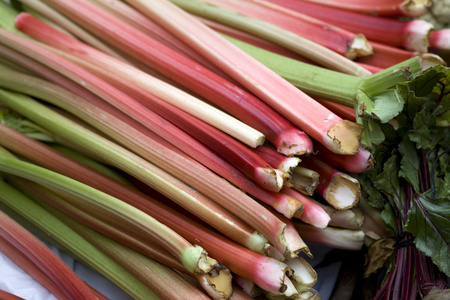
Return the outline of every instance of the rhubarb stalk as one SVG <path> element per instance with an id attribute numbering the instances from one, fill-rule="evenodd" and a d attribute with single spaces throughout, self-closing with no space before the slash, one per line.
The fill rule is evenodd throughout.
<path id="1" fill-rule="evenodd" d="M 352 60 L 358 57 L 372 54 L 372 49 L 365 37 L 361 34 L 357 34 L 332 25 L 328 21 L 320 20 L 297 11 L 286 9 L 282 6 L 267 1 L 255 0 L 236 1 L 232 0 L 221 1 L 213 0 L 205 0 L 205 2 L 222 7 L 225 7 L 243 15 L 267 22 L 294 33 L 316 43 L 334 51 Z"/>
<path id="2" fill-rule="evenodd" d="M 359 141 L 359 137 L 364 128 L 358 124 L 344 120 L 340 118 L 269 69 L 231 44 L 215 32 L 174 5 L 166 1 L 156 1 L 151 5 L 147 5 L 142 1 L 130 1 L 135 5 L 139 6 L 139 9 L 173 32 L 218 65 L 230 75 L 304 131 L 312 137 L 338 153 L 347 154 L 356 154 Z M 302 107 L 308 107 L 308 112 L 305 111 Z"/>
<path id="3" fill-rule="evenodd" d="M 361 188 L 358 180 L 351 176 L 334 168 L 326 163 L 321 161 L 319 157 L 309 156 L 303 159 L 300 166 L 316 171 L 319 175 L 319 182 L 315 190 L 315 192 L 321 196 L 333 207 L 339 210 L 345 210 L 353 207 L 358 203 L 361 196 Z"/>
<path id="4" fill-rule="evenodd" d="M 356 31 L 364 35 L 367 39 L 396 47 L 401 47 L 412 51 L 427 52 L 429 44 L 429 34 L 433 27 L 432 23 L 417 19 L 403 20 L 358 13 L 324 5 L 323 3 L 317 3 L 306 0 L 267 0 L 287 8 L 325 21 L 352 32 Z"/>
<path id="5" fill-rule="evenodd" d="M 137 299 L 157 299 L 156 295 L 147 288 L 133 276 L 95 247 L 60 221 L 53 215 L 17 189 L 12 186 L 2 181 L 0 184 L 4 192 L 0 198 L 1 202 L 21 216 L 36 228 L 47 234 L 42 237 L 45 239 L 51 236 L 54 242 L 61 246 L 79 259 L 116 284 L 131 296 Z M 15 179 L 10 181 L 16 185 L 17 180 Z"/>
<path id="6" fill-rule="evenodd" d="M 25 255 L 51 278 L 61 289 L 65 293 L 69 299 L 97 299 L 88 286 L 54 253 L 33 235 L 4 213 L 0 211 L 0 235 L 2 239 L 10 244 Z"/>
<path id="7" fill-rule="evenodd" d="M 74 19 L 109 39 L 124 51 L 163 74 L 212 102 L 260 132 L 280 150 L 291 155 L 312 152 L 309 138 L 300 130 L 285 120 L 266 104 L 256 97 L 200 65 L 190 60 L 125 23 L 95 6 L 81 1 L 74 1 L 69 3 L 51 0 L 51 4 L 60 8 Z M 114 72 L 146 90 L 150 89 L 147 76 L 125 65 L 120 65 L 119 69 L 114 67 Z M 185 110 L 186 103 L 191 101 L 184 101 L 177 106 Z M 262 143 L 261 139 L 256 143 L 251 144 L 252 148 Z M 153 89 L 150 92 L 160 97 Z M 63 42 L 59 47 L 67 47 Z M 190 114 L 197 115 L 192 110 Z M 53 42 L 58 42 L 57 38 Z"/>
<path id="8" fill-rule="evenodd" d="M 47 123 L 46 128 L 57 131 L 63 135 L 69 134 L 71 140 L 94 152 L 101 153 L 114 165 L 137 177 L 152 186 L 159 185 L 158 190 L 170 198 L 179 197 L 180 189 L 168 189 L 161 186 L 163 178 L 172 185 L 179 185 L 180 181 L 167 177 L 167 173 L 157 169 L 145 160 L 132 154 L 120 147 L 86 131 L 81 127 L 73 125 L 64 128 L 58 124 L 68 124 L 66 120 L 41 106 L 26 97 L 22 97 L 20 102 L 12 100 L 20 95 L 13 96 L 2 92 L 2 102 L 6 102 L 17 111 L 21 112 L 31 119 L 39 119 L 38 123 Z M 287 251 L 283 236 L 284 224 L 271 213 L 247 196 L 227 183 L 222 179 L 210 173 L 203 179 L 199 178 L 202 173 L 192 176 L 193 172 L 200 167 L 189 160 L 183 159 L 183 163 L 176 164 L 187 168 L 184 179 L 197 181 L 199 190 L 205 190 L 205 186 L 215 187 L 207 193 L 214 199 L 227 205 L 228 209 L 244 220 L 248 221 L 276 247 L 283 253 Z M 147 149 L 152 142 L 147 141 L 143 144 L 136 144 L 135 149 Z M 107 125 L 121 125 L 119 120 L 115 119 Z M 157 155 L 159 161 L 167 154 L 167 150 Z M 38 111 L 48 116 L 53 114 L 53 119 L 45 118 Z M 140 136 L 139 132 L 135 132 L 130 136 Z M 31 105 L 36 105 L 40 108 L 30 109 Z M 189 194 L 200 194 L 191 190 Z M 170 155 L 178 157 L 175 152 Z M 206 172 L 202 167 L 200 172 Z M 143 136 L 140 140 L 146 140 Z M 125 131 L 130 132 L 131 128 Z M 198 196 L 193 198 L 198 200 Z M 113 153 L 110 149 L 114 149 Z"/>
<path id="9" fill-rule="evenodd" d="M 369 1 L 347 0 L 331 0 L 327 1 L 315 0 L 305 0 L 307 1 L 320 4 L 326 6 L 335 7 L 341 9 L 367 14 L 390 17 L 416 17 L 424 15 L 428 12 L 427 8 L 433 3 L 429 0 L 380 0 L 375 2 Z"/>
<path id="10" fill-rule="evenodd" d="M 206 273 L 212 270 L 216 262 L 212 259 L 206 256 L 204 251 L 201 247 L 192 245 L 176 234 L 164 225 L 158 222 L 148 215 L 133 207 L 115 198 L 72 179 L 49 170 L 15 159 L 0 157 L 0 170 L 18 176 L 22 177 L 60 189 L 72 194 L 87 202 L 97 206 L 122 218 L 123 222 L 127 223 L 131 226 L 146 228 L 147 234 L 158 240 L 179 259 L 187 269 L 194 273 Z"/>
<path id="11" fill-rule="evenodd" d="M 357 75 L 366 76 L 370 74 L 367 70 L 361 67 L 349 59 L 333 51 L 293 32 L 264 21 L 246 16 L 229 9 L 212 5 L 204 1 L 198 0 L 194 1 L 176 0 L 170 0 L 175 4 L 184 10 L 191 13 L 220 22 L 247 32 L 267 40 L 269 40 L 321 65 L 328 68 L 342 72 Z M 145 14 L 145 8 L 137 6 L 136 2 L 128 1 L 133 5 L 140 8 Z"/>

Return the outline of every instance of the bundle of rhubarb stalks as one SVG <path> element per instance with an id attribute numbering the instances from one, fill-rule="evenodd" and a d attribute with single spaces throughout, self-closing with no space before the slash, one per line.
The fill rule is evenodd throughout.
<path id="1" fill-rule="evenodd" d="M 364 277 L 378 279 L 365 296 L 377 299 L 417 299 L 439 291 L 445 293 L 449 277 L 450 161 L 450 73 L 443 56 L 450 48 L 449 31 L 422 19 L 434 5 L 433 1 L 206 0 L 21 0 L 0 2 L 0 250 L 59 299 L 107 299 L 62 262 L 41 240 L 57 246 L 114 283 L 135 299 L 321 299 L 320 292 L 315 287 L 318 275 L 312 264 L 311 244 L 351 253 L 367 253 Z M 13 291 L 0 291 L 1 299 L 17 299 Z M 347 284 L 347 296 L 356 287 Z"/>

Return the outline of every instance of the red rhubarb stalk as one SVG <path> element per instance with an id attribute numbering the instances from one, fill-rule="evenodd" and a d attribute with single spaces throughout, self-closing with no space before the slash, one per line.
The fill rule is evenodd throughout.
<path id="1" fill-rule="evenodd" d="M 299 157 L 289 156 L 283 155 L 278 152 L 273 148 L 267 145 L 262 145 L 252 150 L 266 161 L 274 168 L 279 170 L 287 174 L 291 174 L 292 170 L 299 164 L 301 160 Z"/>
<path id="2" fill-rule="evenodd" d="M 361 188 L 358 180 L 355 178 L 347 174 L 336 169 L 330 165 L 322 161 L 318 155 L 317 157 L 309 156 L 303 159 L 300 166 L 316 171 L 319 175 L 319 182 L 315 190 L 315 192 L 321 196 L 333 207 L 339 210 L 349 209 L 355 206 L 359 201 L 361 194 Z"/>
<path id="3" fill-rule="evenodd" d="M 17 249 L 15 250 L 22 253 L 41 269 L 50 279 L 54 281 L 57 285 L 69 299 L 97 299 L 90 289 L 61 259 L 39 240 L 29 232 L 4 213 L 0 211 L 0 236 L 7 242 Z"/>
<path id="4" fill-rule="evenodd" d="M 445 28 L 439 30 L 431 31 L 430 36 L 430 47 L 434 49 L 441 50 L 449 50 L 450 48 L 450 28 Z"/>
<path id="5" fill-rule="evenodd" d="M 262 101 L 213 72 L 190 60 L 125 23 L 95 6 L 78 0 L 70 2 L 50 0 L 45 1 L 59 8 L 72 18 L 101 34 L 101 36 L 113 43 L 125 52 L 189 89 L 202 96 L 252 127 L 263 133 L 265 137 L 279 149 L 292 154 L 299 154 L 312 151 L 309 138 L 300 130 L 288 122 Z M 134 70 L 124 76 L 129 80 L 133 79 L 133 83 L 146 89 L 148 78 Z M 124 67 L 123 72 L 130 69 Z"/>
<path id="6" fill-rule="evenodd" d="M 139 7 L 141 11 L 154 19 L 207 57 L 238 81 L 309 135 L 337 153 L 346 154 L 354 154 L 358 152 L 359 138 L 363 130 L 362 125 L 343 120 L 256 60 L 226 40 L 215 32 L 174 5 L 166 1 L 154 1 L 151 6 L 142 1 L 128 1 Z"/>
<path id="7" fill-rule="evenodd" d="M 23 298 L 15 295 L 2 289 L 0 289 L 0 299 L 7 300 L 27 300 Z M 63 299 L 62 297 L 61 299 Z"/>
<path id="8" fill-rule="evenodd" d="M 62 28 L 73 34 L 85 42 L 102 51 L 112 56 L 122 60 L 127 61 L 118 51 L 107 45 L 99 39 L 94 36 L 64 16 L 41 1 L 28 0 L 24 0 L 20 2 L 27 7 L 31 8 L 39 14 L 44 16 Z"/>
<path id="9" fill-rule="evenodd" d="M 361 63 L 385 69 L 399 63 L 416 56 L 420 56 L 421 57 L 424 68 L 429 65 L 442 64 L 444 63 L 442 59 L 435 54 L 431 53 L 421 53 L 417 51 L 410 51 L 376 42 L 371 42 L 375 53 L 371 56 L 358 58 L 357 61 Z"/>
<path id="10" fill-rule="evenodd" d="M 282 6 L 267 1 L 259 0 L 247 0 L 243 1 L 229 0 L 224 1 L 212 0 L 204 0 L 208 3 L 231 9 L 246 16 L 262 20 L 287 30 L 330 49 L 350 59 L 355 59 L 356 57 L 365 56 L 372 54 L 372 49 L 364 36 L 340 28 L 332 25 L 327 21 L 320 20 L 297 11 L 287 9 Z"/>
<path id="11" fill-rule="evenodd" d="M 427 9 L 433 2 L 429 0 L 388 0 L 370 1 L 348 0 L 331 0 L 327 1 L 317 0 L 306 0 L 306 1 L 337 8 L 366 14 L 391 17 L 416 17 L 421 16 L 427 13 Z"/>
<path id="12" fill-rule="evenodd" d="M 351 173 L 355 173 L 359 174 L 369 170 L 373 168 L 375 162 L 373 157 L 370 151 L 360 147 L 359 152 L 354 155 L 340 155 L 332 152 L 318 143 L 314 143 L 317 153 L 323 161 L 337 168 Z"/>
<path id="13" fill-rule="evenodd" d="M 252 147 L 256 147 L 264 141 L 264 136 L 256 130 L 240 121 L 202 101 L 174 87 L 143 72 L 138 73 L 136 68 L 130 67 L 131 73 L 134 75 L 127 74 L 128 80 L 140 74 L 147 74 L 142 80 L 145 80 L 147 88 L 151 87 L 151 93 L 160 98 L 184 110 L 189 110 L 189 113 L 193 114 L 208 123 L 224 131 Z M 106 88 L 104 81 L 91 75 L 87 72 L 74 64 L 50 52 L 50 51 L 28 41 L 26 44 L 18 47 L 23 50 L 27 44 L 36 51 L 42 51 L 41 55 L 35 56 L 32 58 L 41 60 L 46 65 L 63 73 L 72 80 L 76 82 L 100 97 L 113 99 L 122 97 L 123 93 L 121 93 L 113 87 Z M 133 104 L 137 115 L 142 114 L 142 105 L 140 105 L 129 97 L 125 96 L 128 99 L 127 104 L 127 108 L 132 110 Z M 119 61 L 116 61 L 124 66 L 130 66 Z M 88 85 L 87 81 L 90 77 L 92 81 Z"/>
<path id="14" fill-rule="evenodd" d="M 289 218 L 301 211 L 301 203 L 289 196 L 279 193 L 269 191 L 258 186 L 247 177 L 225 160 L 218 156 L 206 147 L 179 129 L 160 117 L 155 115 L 154 119 L 156 122 L 157 133 L 162 137 L 204 165 L 255 197 L 259 200 L 273 207 L 279 212 Z M 5 79 L 0 84 L 11 89 L 18 91 L 26 90 L 29 94 L 39 98 L 43 99 L 61 107 L 61 99 L 73 99 L 74 95 L 69 93 L 60 87 L 33 77 L 23 77 L 19 73 L 0 72 L 0 77 Z M 131 126 L 154 139 L 159 137 L 154 135 L 146 129 L 136 123 L 122 118 L 122 120 L 127 122 Z M 105 105 L 94 98 L 90 97 L 90 102 L 93 102 L 112 114 L 118 117 L 122 116 L 116 111 Z M 84 118 L 82 113 L 76 111 L 83 105 L 77 104 L 72 106 L 74 110 L 69 107 L 63 105 L 63 107 L 79 117 Z M 34 71 L 66 85 L 54 76 L 49 76 L 49 71 L 44 71 L 38 68 L 33 68 Z M 78 99 L 78 104 L 85 101 L 82 99 Z M 19 60 L 23 62 L 27 59 L 23 57 Z M 238 224 L 239 222 L 233 220 L 232 224 Z M 95 110 L 95 108 L 89 108 L 87 111 Z M 174 148 L 166 143 L 166 146 Z M 32 66 L 28 62 L 27 66 Z M 161 124 L 166 124 L 163 126 L 158 126 Z"/>
<path id="15" fill-rule="evenodd" d="M 0 237 L 0 252 L 7 256 L 12 261 L 19 267 L 29 275 L 58 299 L 65 300 L 70 299 L 50 277 L 41 269 L 29 258 L 12 245 L 6 240 L 2 237 Z M 18 298 L 8 298 L 0 292 L 0 299 L 7 300 L 12 299 L 10 300 L 20 299 Z"/>
<path id="16" fill-rule="evenodd" d="M 102 118 L 106 123 L 99 119 L 90 117 L 90 121 L 95 123 L 98 128 L 131 147 L 138 153 L 145 157 L 162 162 L 169 162 L 175 164 L 171 167 L 171 171 L 177 170 L 177 176 L 182 178 L 187 183 L 199 191 L 191 190 L 191 193 L 196 194 L 202 192 L 221 205 L 226 206 L 228 210 L 247 222 L 267 238 L 281 253 L 290 252 L 286 247 L 284 239 L 284 224 L 275 216 L 255 201 L 205 168 L 165 148 L 160 148 L 160 145 L 154 145 L 154 142 L 131 128 L 115 127 L 124 125 L 117 119 L 109 119 L 103 111 Z M 140 179 L 150 185 L 161 184 L 163 179 L 170 184 L 179 183 L 178 179 L 167 177 L 167 173 L 156 168 L 147 161 L 106 140 L 74 124 L 70 124 L 72 128 L 66 128 L 57 124 L 67 123 L 65 119 L 28 98 L 22 96 L 20 103 L 6 96 L 2 101 L 36 122 L 42 124 L 46 128 L 63 136 L 69 134 L 75 143 L 95 153 L 102 153 L 103 159 L 107 159 L 110 163 Z M 173 198 L 179 189 L 172 190 L 159 186 L 159 190 Z M 45 111 L 46 118 L 35 110 Z M 29 109 L 35 105 L 40 108 Z M 103 151 L 109 148 L 115 151 Z M 151 149 L 153 145 L 158 147 Z M 49 119 L 49 115 L 54 116 Z"/>
<path id="17" fill-rule="evenodd" d="M 243 144 L 217 129 L 185 112 L 159 99 L 111 72 L 107 72 L 105 69 L 90 68 L 89 61 L 100 67 L 113 65 L 109 61 L 109 57 L 91 48 L 83 47 L 83 45 L 76 47 L 77 41 L 66 36 L 54 39 L 59 35 L 56 31 L 52 33 L 50 27 L 29 15 L 22 15 L 18 19 L 18 24 L 28 23 L 27 26 L 18 26 L 23 30 L 29 34 L 30 28 L 35 29 L 42 35 L 46 28 L 48 32 L 47 37 L 62 42 L 73 54 L 84 53 L 93 53 L 85 58 L 81 63 L 86 62 L 85 67 L 91 70 L 114 86 L 119 88 L 128 95 L 132 97 L 144 105 L 151 110 L 147 115 L 155 112 L 185 131 L 193 137 L 227 160 L 261 186 L 272 191 L 278 192 L 283 185 L 285 175 L 276 169 L 272 169 L 261 157 L 255 154 Z M 148 128 L 157 133 L 160 131 L 161 121 L 154 121 L 155 116 L 149 117 L 142 116 L 142 121 Z M 137 116 L 135 112 L 131 111 L 127 114 Z M 121 106 L 123 111 L 127 111 L 127 107 Z M 177 141 L 171 141 L 176 146 Z M 28 22 L 23 20 L 28 18 Z M 32 35 L 36 38 L 36 33 Z"/>
<path id="18" fill-rule="evenodd" d="M 218 68 L 185 44 L 159 25 L 132 7 L 121 1 L 115 0 L 116 1 L 102 0 L 88 0 L 91 2 L 102 8 L 136 28 L 174 50 L 187 56 L 222 76 L 227 76 Z"/>
<path id="19" fill-rule="evenodd" d="M 317 3 L 304 0 L 266 0 L 276 4 L 318 19 L 323 20 L 348 31 L 361 33 L 369 40 L 397 47 L 401 47 L 413 51 L 428 52 L 428 36 L 433 27 L 431 23 L 422 20 L 414 19 L 405 21 L 397 19 L 364 14 L 348 11 L 333 7 L 328 7 L 323 3 Z"/>
<path id="20" fill-rule="evenodd" d="M 302 194 L 291 188 L 284 188 L 283 191 L 287 194 L 302 202 L 304 210 L 300 218 L 303 222 L 311 225 L 318 228 L 326 228 L 328 225 L 331 219 L 330 217 L 322 207 L 306 196 Z"/>

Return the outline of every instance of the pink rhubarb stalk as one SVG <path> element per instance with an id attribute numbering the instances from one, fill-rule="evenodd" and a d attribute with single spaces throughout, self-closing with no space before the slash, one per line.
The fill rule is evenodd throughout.
<path id="1" fill-rule="evenodd" d="M 369 40 L 397 47 L 401 47 L 412 51 L 427 52 L 429 43 L 428 41 L 429 33 L 434 28 L 432 24 L 423 20 L 414 19 L 405 21 L 397 19 L 364 14 L 348 11 L 333 7 L 328 7 L 322 3 L 316 3 L 305 0 L 266 0 L 273 3 L 318 19 L 323 20 L 348 31 L 361 33 Z"/>
<path id="2" fill-rule="evenodd" d="M 272 143 L 281 151 L 285 151 L 291 154 L 298 154 L 312 152 L 310 139 L 302 131 L 295 127 L 256 97 L 193 61 L 167 47 L 143 33 L 136 30 L 131 26 L 100 9 L 94 5 L 80 1 L 65 2 L 65 1 L 46 0 L 46 2 L 62 10 L 72 18 L 94 30 L 125 52 L 189 89 L 202 96 L 252 127 L 263 133 L 266 139 Z M 126 75 L 127 79 L 144 88 L 147 86 L 148 76 L 121 66 L 122 72 L 128 70 Z"/>
<path id="3" fill-rule="evenodd" d="M 431 30 L 430 37 L 430 46 L 432 49 L 443 50 L 450 50 L 450 28 L 446 28 L 438 30 L 432 31 Z"/>
<path id="4" fill-rule="evenodd" d="M 287 9 L 282 6 L 267 1 L 259 0 L 228 0 L 224 1 L 220 0 L 204 0 L 208 3 L 231 9 L 246 16 L 258 19 L 280 27 L 321 45 L 342 55 L 350 59 L 355 59 L 356 57 L 365 56 L 372 54 L 372 48 L 363 35 L 351 32 L 332 25 L 327 21 L 320 20 L 297 11 Z"/>
<path id="5" fill-rule="evenodd" d="M 326 1 L 318 0 L 306 0 L 306 1 L 315 3 L 326 6 L 333 7 L 344 10 L 352 11 L 360 13 L 374 15 L 390 17 L 416 17 L 424 15 L 428 12 L 427 8 L 433 3 L 429 0 L 385 0 L 371 1 L 349 0 L 330 0 Z"/>
<path id="6" fill-rule="evenodd" d="M 0 237 L 5 241 L 17 249 L 15 250 L 22 253 L 48 276 L 63 292 L 70 299 L 90 299 L 95 300 L 97 298 L 88 286 L 53 252 L 38 239 L 4 213 L 0 211 Z"/>
<path id="7" fill-rule="evenodd" d="M 333 207 L 339 210 L 349 209 L 353 207 L 358 203 L 361 196 L 361 188 L 358 180 L 351 176 L 336 169 L 330 165 L 324 162 L 317 156 L 308 156 L 303 159 L 300 165 L 303 167 L 313 170 L 319 173 L 319 182 L 315 190 L 322 197 Z"/>
<path id="8" fill-rule="evenodd" d="M 312 137 L 337 153 L 346 154 L 354 154 L 358 152 L 359 138 L 363 130 L 362 125 L 343 120 L 256 60 L 229 42 L 205 25 L 174 5 L 166 1 L 156 0 L 149 5 L 143 1 L 134 0 L 129 2 L 136 6 L 144 13 L 151 17 L 180 38 L 203 54 L 243 85 Z"/>
<path id="9" fill-rule="evenodd" d="M 263 134 L 253 128 L 223 112 L 213 107 L 205 102 L 186 93 L 179 89 L 135 68 L 130 65 L 117 60 L 117 63 L 123 66 L 128 66 L 127 80 L 135 79 L 141 81 L 145 81 L 145 85 L 148 91 L 157 97 L 194 115 L 206 122 L 220 129 L 253 148 L 263 143 L 264 139 Z M 101 89 L 98 85 L 92 84 L 83 85 L 85 81 L 83 73 L 87 75 L 87 79 L 92 76 L 74 64 L 52 53 L 54 60 L 53 64 L 45 63 L 55 69 L 57 65 L 61 66 L 62 61 L 69 66 L 62 65 L 66 71 L 66 76 L 84 86 L 87 89 L 97 94 L 113 94 L 112 90 Z M 142 108 L 136 108 L 136 106 L 142 106 L 127 96 L 130 100 L 128 102 L 129 110 L 134 106 L 130 105 L 135 102 L 135 108 L 139 112 Z M 38 59 L 46 61 L 50 59 L 42 54 Z M 50 51 L 36 45 L 32 47 L 38 48 L 45 52 L 50 53 Z M 73 67 L 82 73 L 71 71 Z M 104 82 L 101 79 L 92 79 L 96 81 Z M 144 79 L 137 76 L 145 74 Z M 18 18 L 19 22 L 22 14 Z M 119 92 L 118 95 L 123 94 Z"/>
<path id="10" fill-rule="evenodd" d="M 11 293 L 4 290 L 0 289 L 0 299 L 7 300 L 27 300 L 23 298 L 15 295 Z M 60 299 L 64 300 L 63 298 Z"/>
<path id="11" fill-rule="evenodd" d="M 33 278 L 37 282 L 50 292 L 53 295 L 59 299 L 64 300 L 68 300 L 70 299 L 48 275 L 41 269 L 29 258 L 12 245 L 7 241 L 0 236 L 0 252 L 7 256 L 12 261 L 20 268 Z M 2 294 L 0 290 L 0 299 L 5 300 L 9 300 L 24 299 L 22 298 L 10 298 L 6 297 L 6 294 Z"/>

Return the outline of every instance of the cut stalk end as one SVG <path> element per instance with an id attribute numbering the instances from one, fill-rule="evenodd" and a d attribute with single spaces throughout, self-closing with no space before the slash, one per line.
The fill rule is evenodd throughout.
<path id="1" fill-rule="evenodd" d="M 285 180 L 287 180 L 287 174 L 277 169 L 274 169 L 270 167 L 265 167 L 267 168 L 258 168 L 256 171 L 255 178 L 258 184 L 262 187 L 266 189 L 271 191 L 278 192 L 280 191 L 284 184 Z"/>
<path id="2" fill-rule="evenodd" d="M 186 268 L 186 269 L 192 273 L 201 274 L 208 273 L 217 267 L 219 263 L 215 259 L 208 257 L 206 253 L 203 248 L 197 245 L 192 246 L 188 247 L 183 251 L 183 256 L 182 260 L 183 264 Z"/>
<path id="3" fill-rule="evenodd" d="M 290 180 L 289 180 L 292 186 L 292 188 L 306 195 L 312 196 L 319 182 L 319 173 L 315 171 L 302 167 L 296 167 L 293 171 Z"/>
<path id="4" fill-rule="evenodd" d="M 277 138 L 273 143 L 279 153 L 283 154 L 287 156 L 295 156 L 309 154 L 313 152 L 313 144 L 309 136 L 302 132 L 296 131 L 289 131 L 284 133 Z"/>
<path id="5" fill-rule="evenodd" d="M 414 51 L 418 51 L 422 53 L 428 52 L 428 47 L 430 46 L 429 39 L 431 30 L 435 27 L 430 23 L 423 20 L 413 20 L 408 23 L 408 27 L 404 30 L 408 32 L 405 40 L 404 47 L 409 50 Z"/>
<path id="6" fill-rule="evenodd" d="M 342 210 L 349 209 L 355 206 L 359 201 L 361 194 L 361 190 L 360 185 L 358 180 L 346 174 L 342 173 L 334 176 L 332 180 L 326 190 L 325 189 L 324 197 L 329 204 L 333 207 L 338 210 Z"/>
<path id="7" fill-rule="evenodd" d="M 207 274 L 203 274 L 197 278 L 198 281 L 205 291 L 214 299 L 229 299 L 233 293 L 232 280 L 232 276 L 230 270 L 221 264 L 219 264 Z"/>
<path id="8" fill-rule="evenodd" d="M 311 287 L 317 282 L 317 273 L 314 269 L 304 258 L 300 257 L 295 258 L 287 261 L 286 264 L 292 269 L 293 273 L 290 277 L 291 280 L 299 283 L 304 286 Z"/>
<path id="9" fill-rule="evenodd" d="M 425 70 L 431 67 L 438 65 L 446 66 L 447 64 L 440 56 L 432 53 L 424 53 L 420 56 L 421 58 L 422 66 L 422 70 Z"/>
<path id="10" fill-rule="evenodd" d="M 364 130 L 364 126 L 360 124 L 346 120 L 342 120 L 337 123 L 327 132 L 325 144 L 332 151 L 339 154 L 348 155 L 353 155 L 358 153 L 359 143 L 361 135 Z"/>
<path id="11" fill-rule="evenodd" d="M 404 16 L 417 17 L 422 16 L 428 12 L 428 7 L 432 6 L 432 1 L 430 0 L 405 0 L 401 5 L 401 10 L 402 8 Z"/>
<path id="12" fill-rule="evenodd" d="M 360 34 L 358 34 L 354 36 L 356 37 L 351 41 L 351 44 L 346 53 L 346 57 L 351 60 L 353 60 L 359 57 L 363 57 L 368 56 L 373 54 L 373 49 L 372 47 L 364 35 Z"/>

